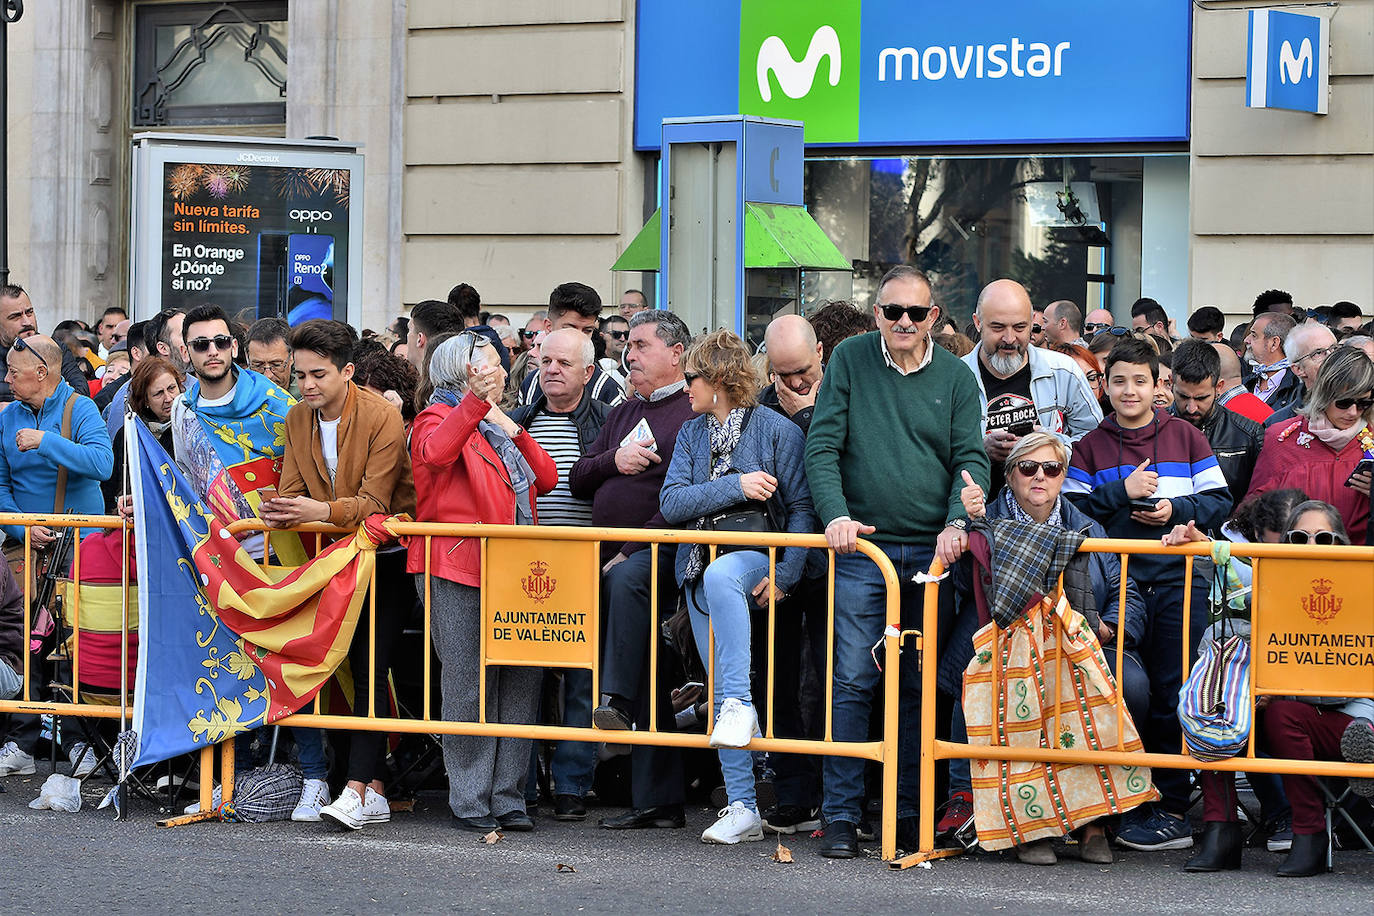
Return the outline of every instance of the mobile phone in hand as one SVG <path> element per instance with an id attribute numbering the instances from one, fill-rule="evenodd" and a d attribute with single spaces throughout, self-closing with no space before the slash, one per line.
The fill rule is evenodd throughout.
<path id="1" fill-rule="evenodd" d="M 264 502 L 278 498 L 278 493 L 275 486 L 270 486 L 266 487 L 263 487 L 258 490 L 261 500 Z"/>
<path id="2" fill-rule="evenodd" d="M 1363 458 L 1356 466 L 1345 482 L 1343 486 L 1350 487 L 1354 486 L 1352 482 L 1354 477 L 1362 473 L 1367 474 L 1374 473 L 1374 459 Z"/>
<path id="3" fill-rule="evenodd" d="M 1152 512 L 1156 510 L 1158 499 L 1142 498 L 1130 500 L 1130 510 L 1133 512 Z"/>

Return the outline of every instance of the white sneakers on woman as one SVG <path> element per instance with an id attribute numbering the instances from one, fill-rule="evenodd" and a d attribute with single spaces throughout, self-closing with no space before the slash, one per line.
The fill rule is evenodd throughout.
<path id="1" fill-rule="evenodd" d="M 307 779 L 303 780 L 303 787 L 298 801 L 291 815 L 291 820 L 297 822 L 319 822 L 321 818 L 321 809 L 330 803 L 328 784 L 324 779 Z"/>
<path id="2" fill-rule="evenodd" d="M 719 819 L 700 836 L 703 843 L 731 845 L 742 842 L 759 841 L 764 838 L 761 818 L 756 808 L 746 807 L 743 802 L 735 801 L 718 812 Z"/>
<path id="3" fill-rule="evenodd" d="M 366 790 L 366 800 L 360 798 L 355 790 L 349 787 L 345 787 L 337 800 L 321 809 L 321 819 L 327 818 L 344 828 L 357 830 L 369 824 L 390 822 L 390 812 L 387 799 L 377 794 L 370 786 Z"/>
<path id="4" fill-rule="evenodd" d="M 714 748 L 745 748 L 752 738 L 761 735 L 758 717 L 754 707 L 737 698 L 731 697 L 724 700 L 709 739 L 709 745 Z"/>

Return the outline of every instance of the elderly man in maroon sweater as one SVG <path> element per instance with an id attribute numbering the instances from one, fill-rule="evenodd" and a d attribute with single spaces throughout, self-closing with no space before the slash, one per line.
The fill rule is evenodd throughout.
<path id="1" fill-rule="evenodd" d="M 611 410 L 597 439 L 570 471 L 569 484 L 573 497 L 593 500 L 592 514 L 594 526 L 662 528 L 667 526 L 659 511 L 659 495 L 681 425 L 693 416 L 685 391 L 682 363 L 691 335 L 685 323 L 671 312 L 649 309 L 632 317 L 625 359 L 633 392 L 627 401 Z M 601 687 L 606 696 L 593 714 L 593 724 L 598 728 L 629 729 L 634 723 L 647 728 L 650 701 L 659 701 L 658 727 L 671 729 L 674 718 L 662 683 L 657 698 L 649 696 L 647 664 L 650 634 L 651 553 L 643 543 L 608 543 L 602 545 L 606 631 Z M 682 762 L 678 749 L 637 746 L 632 753 L 632 810 L 625 815 L 601 820 L 605 828 L 684 827 Z M 661 621 L 675 610 L 674 545 L 660 546 L 658 604 Z"/>

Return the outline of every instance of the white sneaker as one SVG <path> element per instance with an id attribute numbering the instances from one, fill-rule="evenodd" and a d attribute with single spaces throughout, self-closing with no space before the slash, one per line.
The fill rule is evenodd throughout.
<path id="1" fill-rule="evenodd" d="M 98 761 L 97 755 L 94 749 L 84 742 L 75 742 L 69 750 L 69 760 L 73 766 L 72 777 L 78 779 L 83 779 L 91 774 L 96 768 Z"/>
<path id="2" fill-rule="evenodd" d="M 291 815 L 291 820 L 297 822 L 319 822 L 321 818 L 321 809 L 330 803 L 327 781 L 319 779 L 305 779 L 300 797 Z"/>
<path id="3" fill-rule="evenodd" d="M 700 836 L 703 843 L 731 845 L 741 842 L 759 841 L 764 838 L 761 817 L 755 808 L 746 807 L 743 802 L 737 801 L 718 811 L 719 819 Z"/>
<path id="4" fill-rule="evenodd" d="M 751 738 L 761 735 L 757 714 L 753 706 L 737 698 L 731 697 L 724 700 L 710 736 L 709 745 L 714 748 L 745 748 L 750 742 Z"/>
<path id="5" fill-rule="evenodd" d="M 19 748 L 16 742 L 11 741 L 5 744 L 0 750 L 0 776 L 22 775 L 33 775 L 36 771 L 35 762 L 33 757 Z"/>
<path id="6" fill-rule="evenodd" d="M 360 799 L 355 790 L 345 787 L 338 799 L 320 810 L 321 819 L 327 818 L 345 828 L 357 830 L 368 824 L 390 822 L 390 812 L 387 800 L 369 787 L 366 790 L 366 800 Z"/>
<path id="7" fill-rule="evenodd" d="M 218 809 L 222 800 L 221 787 L 217 785 L 213 788 L 212 797 L 211 809 Z M 200 813 L 201 809 L 199 800 L 185 807 L 184 814 L 195 814 Z"/>

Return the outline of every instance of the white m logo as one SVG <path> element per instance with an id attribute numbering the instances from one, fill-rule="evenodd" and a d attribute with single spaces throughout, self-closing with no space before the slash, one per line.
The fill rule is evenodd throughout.
<path id="1" fill-rule="evenodd" d="M 783 93 L 791 99 L 800 99 L 810 92 L 822 57 L 829 57 L 828 81 L 831 86 L 837 86 L 841 73 L 841 47 L 837 33 L 830 25 L 822 25 L 813 35 L 803 60 L 796 62 L 780 36 L 769 36 L 762 44 L 757 55 L 756 72 L 760 96 L 764 102 L 771 102 L 772 94 L 769 73 L 774 74 Z"/>
<path id="2" fill-rule="evenodd" d="M 1305 69 L 1305 76 L 1311 78 L 1313 71 L 1313 52 L 1311 40 L 1304 37 L 1298 55 L 1294 55 L 1292 44 L 1286 40 L 1282 42 L 1279 55 L 1280 79 L 1282 84 L 1296 84 L 1303 78 Z"/>

